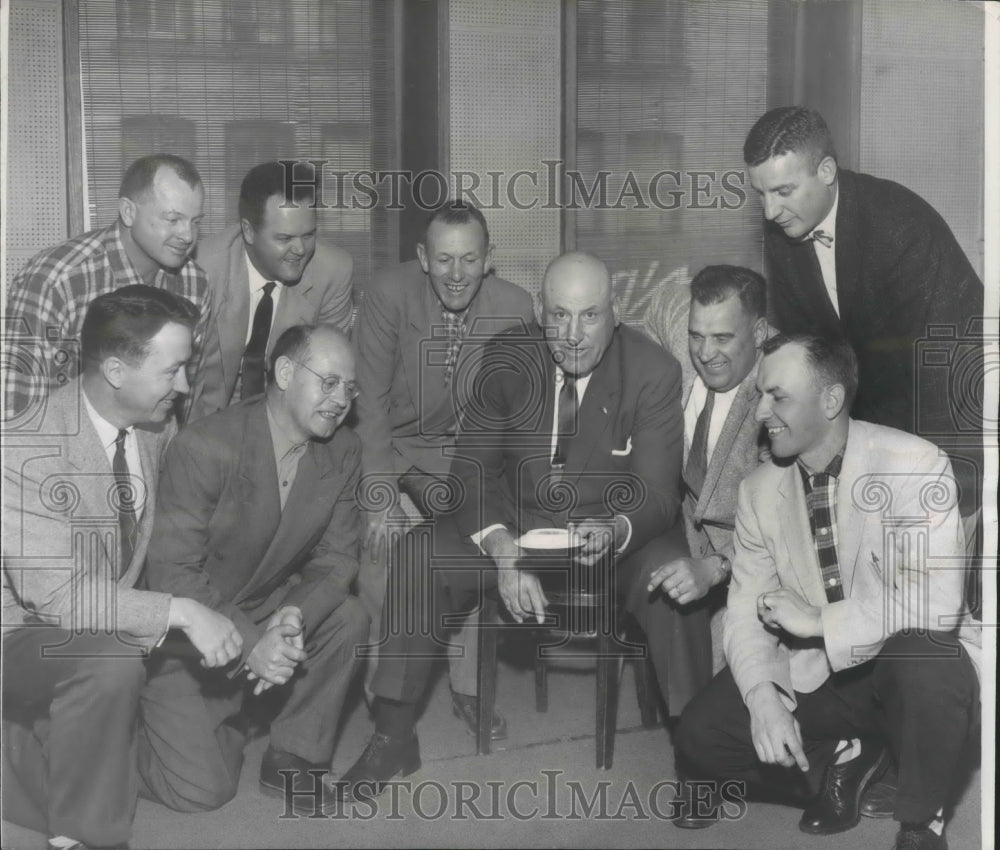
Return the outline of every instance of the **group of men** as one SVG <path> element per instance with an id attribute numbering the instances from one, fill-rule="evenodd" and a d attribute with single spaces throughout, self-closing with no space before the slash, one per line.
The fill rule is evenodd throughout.
<path id="1" fill-rule="evenodd" d="M 863 794 L 890 769 L 898 777 L 863 807 L 901 822 L 897 847 L 945 847 L 944 819 L 954 778 L 977 723 L 976 632 L 965 616 L 966 527 L 976 527 L 976 475 L 957 483 L 947 454 L 915 435 L 917 395 L 936 404 L 936 435 L 952 417 L 938 377 L 914 368 L 914 348 L 934 323 L 965 329 L 982 311 L 983 287 L 938 213 L 902 186 L 838 168 L 828 129 L 815 111 L 791 106 L 766 113 L 750 131 L 744 151 L 751 183 L 763 198 L 769 277 L 734 266 L 708 266 L 683 290 L 665 293 L 646 320 L 655 341 L 622 323 L 608 267 L 592 255 L 574 251 L 552 260 L 541 282 L 538 319 L 528 293 L 495 275 L 489 228 L 479 209 L 458 201 L 432 212 L 415 260 L 379 273 L 365 288 L 352 332 L 351 257 L 317 240 L 316 211 L 291 189 L 279 162 L 254 167 L 241 185 L 238 225 L 198 242 L 204 190 L 194 168 L 176 156 L 158 155 L 133 163 L 122 182 L 118 222 L 36 256 L 11 284 L 6 319 L 4 562 L 4 816 L 45 832 L 54 848 L 126 844 L 138 794 L 185 812 L 219 807 L 235 795 L 251 713 L 266 709 L 271 729 L 259 781 L 307 814 L 331 811 L 421 767 L 416 722 L 435 654 L 456 638 L 442 629 L 445 615 L 471 615 L 494 588 L 509 619 L 543 621 L 554 585 L 526 559 L 518 537 L 538 529 L 569 528 L 573 568 L 605 570 L 623 611 L 643 629 L 668 713 L 681 718 L 674 735 L 683 780 L 737 780 L 805 807 L 800 828 L 817 835 L 850 829 L 860 818 Z M 369 685 L 376 730 L 360 759 L 341 778 L 328 777 L 341 705 L 365 643 L 379 648 Z M 453 710 L 474 733 L 478 715 L 473 627 L 451 643 Z M 675 824 L 693 829 L 715 822 L 723 802 L 694 797 L 691 784 Z M 428 598 L 413 629 L 393 629 L 398 606 Z M 400 539 L 431 526 L 433 544 L 396 558 Z M 495 713 L 490 736 L 506 736 L 506 719 Z M 92 734 L 103 711 L 111 733 Z"/>

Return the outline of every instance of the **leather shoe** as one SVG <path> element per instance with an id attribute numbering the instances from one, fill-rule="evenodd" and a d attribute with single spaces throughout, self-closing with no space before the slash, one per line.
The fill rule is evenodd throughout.
<path id="1" fill-rule="evenodd" d="M 478 721 L 479 701 L 478 697 L 461 694 L 453 691 L 452 695 L 453 711 L 455 715 L 465 721 L 469 734 L 476 736 L 478 729 Z M 492 718 L 490 737 L 491 741 L 498 741 L 507 739 L 507 721 L 498 711 L 494 710 Z"/>
<path id="2" fill-rule="evenodd" d="M 265 752 L 261 764 L 259 780 L 262 789 L 267 795 L 283 797 L 290 803 L 292 809 L 296 814 L 308 816 L 316 813 L 320 785 L 324 774 L 329 771 L 329 765 L 311 762 L 299 756 L 279 750 L 269 746 Z"/>
<path id="3" fill-rule="evenodd" d="M 356 800 L 367 801 L 381 794 L 388 782 L 396 777 L 408 775 L 420 769 L 421 763 L 417 736 L 412 733 L 408 739 L 394 738 L 376 731 L 356 763 L 338 780 L 332 783 L 342 803 Z"/>
<path id="4" fill-rule="evenodd" d="M 898 778 L 894 770 L 890 768 L 880 780 L 871 784 L 866 790 L 861 799 L 861 813 L 863 817 L 884 819 L 893 817 L 897 790 Z"/>
<path id="5" fill-rule="evenodd" d="M 674 816 L 671 821 L 675 827 L 692 830 L 706 828 L 715 824 L 718 820 L 720 801 L 718 795 L 714 790 L 714 786 L 706 790 L 700 787 L 698 783 L 693 784 L 683 780 L 680 792 L 672 803 Z"/>
<path id="6" fill-rule="evenodd" d="M 838 833 L 854 827 L 860 821 L 860 798 L 869 784 L 878 780 L 888 767 L 889 757 L 885 746 L 863 740 L 861 753 L 853 759 L 843 764 L 830 764 L 825 770 L 820 792 L 804 810 L 799 826 L 802 831 L 811 834 L 825 835 Z"/>
<path id="7" fill-rule="evenodd" d="M 902 823 L 894 845 L 894 850 L 948 850 L 947 841 L 943 834 L 939 836 L 935 832 L 925 825 L 917 824 Z"/>

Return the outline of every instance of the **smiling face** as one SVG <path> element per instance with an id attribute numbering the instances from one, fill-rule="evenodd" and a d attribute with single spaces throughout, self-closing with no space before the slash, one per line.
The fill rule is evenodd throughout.
<path id="1" fill-rule="evenodd" d="M 115 388 L 115 401 L 121 414 L 121 421 L 133 424 L 162 422 L 171 414 L 177 395 L 189 392 L 185 365 L 191 354 L 191 331 L 187 326 L 169 321 L 147 344 L 147 355 L 139 362 L 134 364 L 119 358 L 110 358 L 105 367 Z"/>
<path id="2" fill-rule="evenodd" d="M 314 255 L 316 244 L 316 212 L 303 202 L 299 202 L 297 206 L 283 208 L 284 195 L 273 195 L 266 200 L 262 222 L 256 228 L 245 218 L 241 223 L 246 249 L 252 263 L 265 280 L 274 280 L 286 284 L 293 284 L 299 281 L 308 263 Z"/>
<path id="3" fill-rule="evenodd" d="M 749 167 L 750 182 L 761 198 L 765 219 L 776 223 L 790 239 L 800 239 L 806 236 L 822 222 L 832 207 L 836 196 L 836 183 L 837 165 L 832 157 L 827 156 L 814 168 L 811 156 L 805 152 L 789 152 L 771 158 L 758 165 Z"/>
<path id="4" fill-rule="evenodd" d="M 461 312 L 468 308 L 480 290 L 485 276 L 492 268 L 492 247 L 487 244 L 485 234 L 479 223 L 473 220 L 463 224 L 450 224 L 440 221 L 433 221 L 428 228 L 425 241 L 417 246 L 418 259 L 422 269 L 428 275 L 435 294 L 444 308 L 452 312 Z"/>
<path id="5" fill-rule="evenodd" d="M 152 186 L 135 199 L 119 198 L 119 211 L 122 222 L 127 229 L 126 250 L 139 272 L 144 273 L 157 267 L 177 269 L 184 265 L 197 240 L 203 212 L 204 193 L 201 185 L 191 187 L 168 166 L 161 166 L 155 175 Z"/>
<path id="6" fill-rule="evenodd" d="M 688 344 L 691 361 L 705 385 L 716 392 L 727 392 L 740 384 L 752 369 L 756 361 L 758 349 L 766 337 L 767 325 L 763 317 L 754 317 L 746 311 L 737 293 L 730 293 L 722 302 L 703 305 L 692 298 L 689 316 Z"/>
<path id="7" fill-rule="evenodd" d="M 310 439 L 327 440 L 344 421 L 351 408 L 352 400 L 347 396 L 346 383 L 355 381 L 355 360 L 350 344 L 343 335 L 323 328 L 319 328 L 310 335 L 308 353 L 299 364 L 287 357 L 279 357 L 275 367 L 275 382 L 280 390 L 281 419 L 289 430 L 288 436 L 300 442 Z M 335 376 L 341 379 L 331 394 L 325 394 L 322 389 L 323 379 Z"/>

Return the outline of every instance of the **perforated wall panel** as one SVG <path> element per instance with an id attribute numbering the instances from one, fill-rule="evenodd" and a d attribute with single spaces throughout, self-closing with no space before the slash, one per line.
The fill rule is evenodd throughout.
<path id="1" fill-rule="evenodd" d="M 67 214 L 65 178 L 65 144 L 63 112 L 62 39 L 61 4 L 56 0 L 11 0 L 9 12 L 9 96 L 7 198 L 5 286 L 28 259 L 40 250 L 65 239 Z"/>
<path id="2" fill-rule="evenodd" d="M 459 178 L 467 188 L 478 178 L 481 186 L 474 193 L 484 208 L 496 249 L 496 273 L 536 293 L 547 262 L 559 252 L 560 222 L 558 209 L 542 209 L 547 200 L 547 170 L 542 161 L 560 157 L 561 81 L 560 0 L 497 3 L 490 0 L 452 0 L 449 4 L 450 150 L 453 193 L 457 190 L 455 172 L 470 172 L 476 176 Z M 500 172 L 499 177 L 490 176 L 489 172 Z M 516 207 L 534 205 L 530 210 Z M 529 174 L 514 178 L 521 171 Z"/>
<path id="3" fill-rule="evenodd" d="M 925 198 L 945 218 L 978 273 L 982 276 L 983 246 L 983 11 L 979 4 L 927 0 L 923 2 L 901 2 L 897 0 L 863 0 L 862 71 L 860 171 L 900 182 Z M 927 168 L 932 162 L 942 162 L 940 168 Z"/>

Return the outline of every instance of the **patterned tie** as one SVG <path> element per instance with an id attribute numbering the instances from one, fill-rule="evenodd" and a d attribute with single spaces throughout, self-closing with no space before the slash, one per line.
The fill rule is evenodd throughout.
<path id="1" fill-rule="evenodd" d="M 576 378 L 569 375 L 564 375 L 562 386 L 559 393 L 558 402 L 557 435 L 556 450 L 552 460 L 552 466 L 561 468 L 565 465 L 570 440 L 576 432 L 579 403 L 576 388 Z"/>
<path id="2" fill-rule="evenodd" d="M 447 357 L 445 365 L 444 380 L 445 386 L 449 386 L 453 377 L 465 329 L 465 318 L 467 311 L 460 313 L 455 313 L 446 309 L 442 308 L 442 315 L 446 328 L 448 344 Z"/>
<path id="3" fill-rule="evenodd" d="M 829 603 L 844 600 L 843 588 L 836 545 L 836 518 L 834 510 L 836 482 L 839 474 L 841 457 L 839 455 L 825 471 L 809 476 L 803 465 L 799 465 L 805 487 L 807 510 L 818 561 L 821 569 L 823 586 Z"/>
<path id="4" fill-rule="evenodd" d="M 117 498 L 120 544 L 120 558 L 117 576 L 119 577 L 125 573 L 131 563 L 135 547 L 137 532 L 137 522 L 135 502 L 136 493 L 134 484 L 130 479 L 125 453 L 125 442 L 128 430 L 120 429 L 115 441 L 115 452 L 113 460 L 113 471 Z"/>
<path id="5" fill-rule="evenodd" d="M 687 463 L 684 472 L 684 479 L 689 489 L 696 500 L 700 497 L 701 492 L 707 472 L 707 446 L 709 427 L 714 405 L 715 391 L 709 388 L 704 405 L 697 419 Z"/>
<path id="6" fill-rule="evenodd" d="M 273 315 L 273 306 L 272 292 L 276 285 L 272 280 L 263 285 L 263 295 L 255 311 L 250 339 L 244 353 L 242 367 L 242 375 L 241 398 L 248 398 L 263 392 L 265 383 L 265 356 Z"/>
<path id="7" fill-rule="evenodd" d="M 832 246 L 834 239 L 832 235 L 821 229 L 817 229 L 812 232 L 811 237 L 814 240 L 818 242 L 827 248 Z"/>

